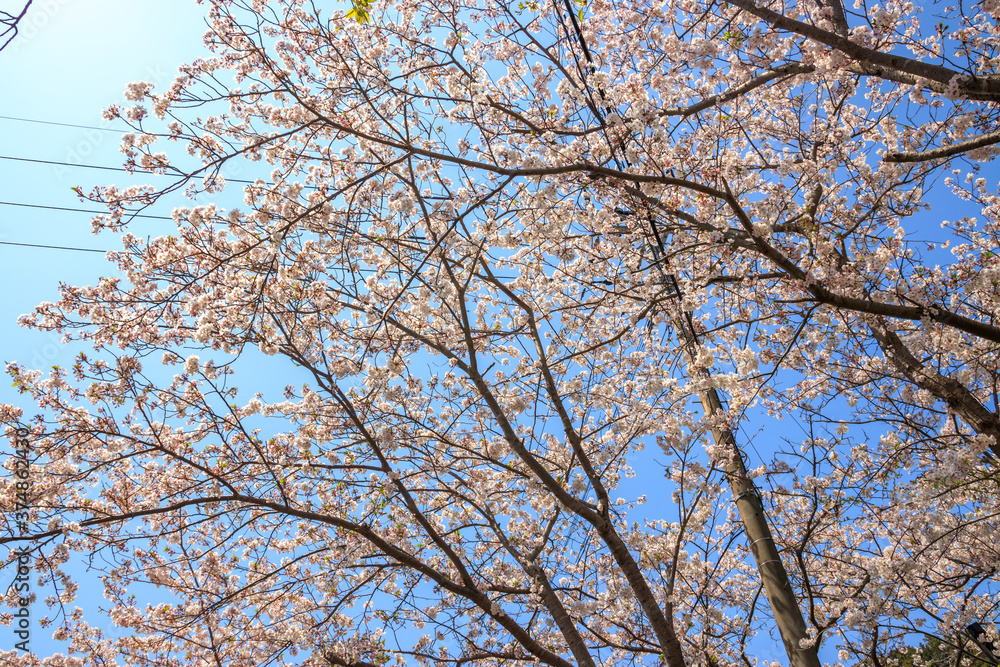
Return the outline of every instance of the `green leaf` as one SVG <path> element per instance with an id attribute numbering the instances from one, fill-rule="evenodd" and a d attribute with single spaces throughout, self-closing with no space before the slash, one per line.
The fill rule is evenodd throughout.
<path id="1" fill-rule="evenodd" d="M 372 5 L 374 0 L 352 0 L 352 8 L 345 16 L 348 18 L 353 18 L 360 24 L 365 24 L 369 22 L 369 14 L 368 10 Z"/>

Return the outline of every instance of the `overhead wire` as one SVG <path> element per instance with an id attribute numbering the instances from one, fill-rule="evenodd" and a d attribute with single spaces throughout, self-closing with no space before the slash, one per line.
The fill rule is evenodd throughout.
<path id="1" fill-rule="evenodd" d="M 2 155 L 0 159 L 22 162 L 91 169 L 127 172 L 126 168 L 97 165 L 77 164 L 57 161 L 36 159 Z M 126 132 L 120 129 L 42 120 L 0 115 L 0 119 L 21 122 L 120 133 Z M 107 250 L 81 247 L 6 241 L 0 241 L 0 245 L 18 247 L 97 253 L 106 254 Z M 104 212 L 77 208 L 32 204 L 17 202 L 0 201 L 0 205 L 30 208 L 86 213 L 94 215 L 107 214 Z M 129 212 L 128 216 L 140 218 L 172 220 L 170 217 Z M 154 173 L 144 170 L 135 170 L 134 173 Z"/>
<path id="2" fill-rule="evenodd" d="M 122 172 L 134 174 L 167 175 L 147 170 L 78 163 L 14 156 L 0 155 L 0 160 L 5 160 L 39 164 L 108 171 Z M 64 207 L 16 202 L 0 201 L 0 205 L 84 213 L 95 215 L 106 215 L 106 212 L 69 207 Z M 13 120 L 86 129 L 107 130 L 111 131 L 111 128 L 101 128 L 90 126 L 20 118 L 0 115 L 0 119 Z M 144 214 L 128 212 L 129 217 L 152 219 L 172 220 L 171 216 Z M 244 179 L 225 178 L 229 182 L 247 184 L 253 184 L 256 182 Z M 46 247 L 39 244 L 37 247 Z"/>
<path id="3" fill-rule="evenodd" d="M 170 176 L 170 174 L 161 174 L 152 171 L 141 169 L 130 169 L 123 167 L 116 167 L 76 163 L 28 158 L 12 156 L 0 155 L 0 159 L 7 160 L 61 166 L 121 172 L 125 172 L 135 174 L 146 174 L 166 176 Z M 254 184 L 256 181 L 223 177 L 226 181 L 230 182 L 246 184 Z"/>
<path id="4" fill-rule="evenodd" d="M 40 244 L 27 243 L 4 241 L 0 241 L 0 245 L 9 246 L 25 247 L 43 249 L 51 249 L 82 252 L 100 253 L 105 254 L 109 252 L 116 252 L 109 250 L 68 246 L 63 246 Z M 364 274 L 374 274 L 379 273 L 377 269 L 358 268 L 352 271 Z M 511 280 L 516 278 L 513 276 L 496 276 L 499 278 Z"/>
<path id="5" fill-rule="evenodd" d="M 132 128 L 118 128 L 102 127 L 54 121 L 50 121 L 12 116 L 0 115 L 0 120 L 6 120 L 82 129 L 94 130 L 124 134 L 132 131 Z M 94 165 L 88 165 L 6 156 L 0 156 L 0 159 L 17 160 L 21 161 L 72 167 L 86 168 L 157 175 L 167 175 L 140 169 L 130 170 L 126 168 Z M 255 181 L 232 178 L 225 178 L 230 182 L 246 184 L 255 184 Z M 311 189 L 316 186 L 306 186 Z"/>
<path id="6" fill-rule="evenodd" d="M 41 209 L 55 210 L 86 213 L 94 215 L 108 215 L 108 211 L 99 211 L 67 207 L 32 204 L 17 202 L 0 201 L 0 205 Z M 154 215 L 137 213 L 129 211 L 124 211 L 127 217 L 152 219 L 173 220 L 171 216 Z"/>
<path id="7" fill-rule="evenodd" d="M 0 119 L 23 122 L 84 129 L 88 129 L 109 132 L 124 133 L 131 130 L 104 127 L 100 127 L 76 124 L 25 118 L 10 116 L 0 115 Z"/>
<path id="8" fill-rule="evenodd" d="M 66 246 L 61 246 L 40 244 L 0 241 L 0 245 L 27 247 L 45 249 L 53 249 L 73 251 L 86 252 L 101 253 L 103 254 L 109 251 L 99 249 L 85 248 Z"/>

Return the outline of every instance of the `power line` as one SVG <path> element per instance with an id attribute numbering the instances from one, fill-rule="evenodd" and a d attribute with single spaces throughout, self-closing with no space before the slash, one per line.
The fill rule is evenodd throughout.
<path id="1" fill-rule="evenodd" d="M 131 130 L 82 125 L 67 123 L 15 117 L 0 115 L 0 119 L 24 122 L 50 125 L 75 128 L 84 129 L 89 129 L 101 131 L 113 132 L 121 134 Z"/>
<path id="2" fill-rule="evenodd" d="M 78 164 L 57 161 L 34 159 L 19 157 L 0 155 L 0 159 L 25 162 L 82 168 L 96 169 L 101 170 L 125 172 L 130 171 L 122 167 L 101 166 L 99 165 Z M 151 174 L 156 173 L 145 170 L 133 170 L 132 173 L 138 173 Z"/>
<path id="3" fill-rule="evenodd" d="M 0 119 L 7 120 L 56 126 L 112 132 L 122 134 L 132 131 L 131 128 L 123 129 L 110 128 L 42 120 L 0 115 Z M 96 165 L 88 165 L 14 157 L 10 156 L 0 156 L 0 159 L 4 159 L 72 167 L 87 168 L 114 171 L 129 172 L 129 169 Z M 229 182 L 254 185 L 257 181 L 222 177 Z M 129 173 L 136 173 L 162 175 L 146 170 L 133 170 Z M 319 189 L 315 186 L 307 186 L 307 189 Z"/>
<path id="4" fill-rule="evenodd" d="M 0 245 L 26 247 L 44 249 L 53 249 L 73 251 L 99 253 L 105 254 L 110 251 L 97 249 L 50 245 L 14 242 L 0 241 Z M 358 269 L 354 272 L 365 274 L 374 274 L 378 272 L 376 269 Z M 514 276 L 497 276 L 506 279 L 514 279 Z"/>
<path id="5" fill-rule="evenodd" d="M 126 168 L 97 165 L 84 164 L 55 161 L 0 155 L 0 159 L 25 162 L 71 167 L 123 172 L 138 174 L 148 174 L 166 176 L 170 174 L 160 174 L 151 171 L 139 169 L 130 170 Z M 226 181 L 247 184 L 254 184 L 255 181 L 241 179 L 227 178 L 223 176 Z"/>
<path id="6" fill-rule="evenodd" d="M 43 209 L 77 212 L 88 213 L 94 215 L 108 215 L 108 211 L 98 211 L 74 208 L 51 206 L 22 203 L 2 201 L 0 201 L 0 205 L 14 206 Z M 135 213 L 126 211 L 127 217 L 168 220 L 173 220 L 173 218 L 168 216 L 151 215 Z"/>
<path id="7" fill-rule="evenodd" d="M 96 249 L 60 246 L 37 244 L 0 241 L 0 245 L 16 246 L 49 249 L 54 249 L 76 251 L 84 252 L 105 253 L 109 251 Z"/>

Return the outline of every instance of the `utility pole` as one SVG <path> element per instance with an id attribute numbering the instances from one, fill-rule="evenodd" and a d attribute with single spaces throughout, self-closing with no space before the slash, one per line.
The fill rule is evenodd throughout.
<path id="1" fill-rule="evenodd" d="M 740 448 L 731 429 L 715 425 L 716 417 L 725 411 L 717 389 L 710 388 L 698 394 L 706 418 L 712 422 L 711 433 L 715 444 L 732 453 L 732 457 L 724 470 L 784 646 L 792 667 L 820 667 L 817 644 L 807 648 L 801 647 L 800 642 L 808 638 L 807 629 L 798 601 L 768 524 L 762 498 L 747 471 Z M 709 370 L 695 366 L 699 344 L 691 316 L 682 309 L 680 289 L 675 277 L 663 270 L 661 262 L 656 261 L 670 294 L 675 298 L 678 307 L 668 315 L 679 341 L 683 341 L 689 374 L 703 379 L 710 379 Z M 654 247 L 654 256 L 658 261 L 663 255 Z"/>
<path id="2" fill-rule="evenodd" d="M 733 451 L 733 457 L 725 472 L 785 649 L 792 667 L 820 667 L 817 645 L 803 649 L 799 643 L 808 638 L 805 622 L 792 586 L 768 525 L 761 497 L 748 474 L 739 448 L 731 429 L 712 426 L 712 435 L 716 444 Z M 663 260 L 664 244 L 653 218 L 647 207 L 646 216 L 655 245 L 650 242 L 658 272 L 667 282 L 678 302 L 678 307 L 670 319 L 679 339 L 687 341 L 686 347 L 688 367 L 691 374 L 709 378 L 708 370 L 695 367 L 698 342 L 690 315 L 681 309 L 679 285 L 673 275 L 665 273 Z M 568 37 L 573 33 L 581 47 L 589 72 L 596 72 L 595 64 L 570 1 L 563 0 L 569 25 L 562 23 Z M 718 392 L 710 388 L 699 396 L 707 419 L 712 420 L 724 410 Z M 599 97 L 607 112 L 612 112 L 603 90 L 598 89 Z M 592 100 L 592 111 L 599 116 L 597 100 Z M 578 63 L 582 80 L 586 84 L 585 69 Z M 623 140 L 619 146 L 625 155 L 624 162 L 629 164 Z M 615 143 L 608 138 L 609 149 L 614 157 Z M 620 214 L 635 215 L 630 211 L 616 211 Z M 560 22 L 565 21 L 560 13 Z"/>

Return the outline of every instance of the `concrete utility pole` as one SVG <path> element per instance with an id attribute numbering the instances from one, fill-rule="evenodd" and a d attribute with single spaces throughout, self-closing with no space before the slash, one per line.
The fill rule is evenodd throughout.
<path id="1" fill-rule="evenodd" d="M 738 511 L 785 649 L 792 667 L 819 667 L 818 646 L 802 648 L 799 641 L 807 639 L 807 628 L 794 591 L 770 530 L 761 496 L 748 473 L 740 449 L 731 429 L 712 426 L 711 432 L 716 445 L 720 445 L 735 454 L 725 472 Z M 711 375 L 706 369 L 696 367 L 694 363 L 699 345 L 690 316 L 681 309 L 679 287 L 673 275 L 666 274 L 665 278 L 677 299 L 678 306 L 669 318 L 680 341 L 684 340 L 689 374 L 706 379 Z M 698 395 L 706 418 L 713 419 L 724 410 L 719 394 L 713 387 Z"/>
<path id="2" fill-rule="evenodd" d="M 794 592 L 767 523 L 762 500 L 747 472 L 741 452 L 730 429 L 713 428 L 712 433 L 716 444 L 731 447 L 735 455 L 726 473 L 754 557 L 784 645 L 792 667 L 820 667 L 817 647 L 801 648 L 800 641 L 807 639 L 806 626 Z M 687 341 L 688 366 L 691 372 L 709 376 L 706 370 L 699 371 L 693 362 L 697 355 L 697 339 L 690 316 L 679 306 L 670 318 L 679 338 Z M 569 25 L 562 23 L 567 35 L 575 34 L 590 71 L 596 71 L 594 61 L 580 27 L 576 14 L 569 0 L 564 0 Z M 670 283 L 679 304 L 681 292 L 673 275 L 667 274 L 661 261 L 664 244 L 654 221 L 647 209 L 647 221 L 656 244 L 650 244 L 661 276 Z M 722 405 L 718 393 L 712 388 L 700 396 L 706 417 L 710 419 L 722 411 Z M 598 89 L 600 100 L 605 103 L 607 98 L 603 90 Z M 613 156 L 615 152 L 615 144 L 609 137 L 608 143 Z M 621 215 L 635 215 L 634 211 L 615 211 Z M 624 141 L 619 146 L 626 157 Z M 610 113 L 615 110 L 606 105 L 605 110 Z M 635 182 L 636 190 L 641 190 L 640 184 Z M 599 115 L 595 103 L 594 112 Z"/>

